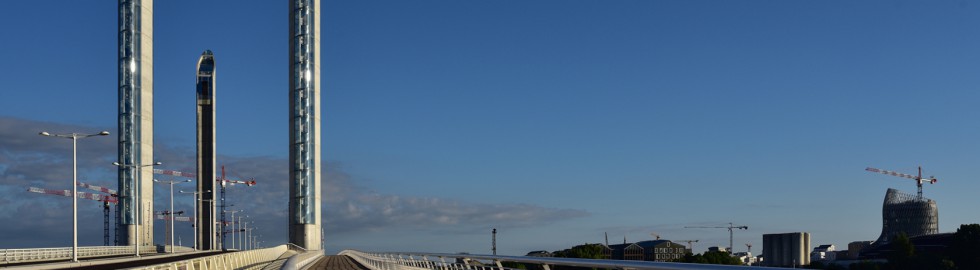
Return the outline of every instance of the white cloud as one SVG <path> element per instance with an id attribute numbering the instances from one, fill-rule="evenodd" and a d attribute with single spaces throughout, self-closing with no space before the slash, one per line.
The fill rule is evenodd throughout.
<path id="1" fill-rule="evenodd" d="M 489 223 L 501 227 L 532 227 L 590 215 L 582 210 L 548 208 L 529 204 L 486 204 L 430 197 L 407 197 L 394 194 L 380 194 L 361 184 L 340 169 L 339 163 L 324 163 L 323 214 L 326 234 L 365 234 L 385 230 L 411 230 L 450 233 L 467 233 L 484 230 Z M 39 243 L 58 243 L 65 236 L 46 232 L 55 229 L 64 221 L 63 214 L 43 210 L 65 204 L 68 200 L 53 200 L 38 194 L 30 194 L 19 191 L 30 185 L 45 187 L 64 187 L 65 180 L 70 178 L 70 142 L 58 143 L 54 139 L 36 135 L 42 130 L 53 132 L 99 131 L 106 128 L 75 126 L 4 117 L 0 117 L 0 197 L 5 198 L 1 210 L 17 214 L 0 215 L 0 236 L 5 236 L 0 248 L 35 246 Z M 231 178 L 254 178 L 259 184 L 253 187 L 237 186 L 227 187 L 227 202 L 237 209 L 244 209 L 268 243 L 281 243 L 286 241 L 288 198 L 288 166 L 286 158 L 266 157 L 241 157 L 219 156 L 218 164 L 225 166 Z M 114 135 L 107 138 L 93 138 L 80 145 L 79 150 L 79 170 L 89 177 L 111 188 L 115 187 L 115 168 L 109 165 L 116 158 L 116 143 Z M 154 150 L 155 160 L 164 162 L 163 169 L 194 172 L 194 149 L 178 149 L 157 142 Z M 98 237 L 88 237 L 92 245 L 101 245 L 101 213 L 90 209 L 93 214 L 85 222 L 98 225 Z M 168 204 L 168 189 L 156 186 L 156 209 Z M 177 210 L 190 208 L 190 199 L 177 198 Z M 157 226 L 158 243 L 163 237 L 162 226 Z M 33 233 L 31 238 L 5 237 Z M 88 225 L 89 231 L 96 232 L 95 226 Z M 188 185 L 180 189 L 186 190 L 193 189 L 192 185 Z"/>

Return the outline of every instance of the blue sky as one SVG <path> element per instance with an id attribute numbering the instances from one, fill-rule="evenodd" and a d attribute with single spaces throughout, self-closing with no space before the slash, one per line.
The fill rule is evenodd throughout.
<path id="1" fill-rule="evenodd" d="M 814 244 L 845 244 L 879 237 L 881 202 L 887 187 L 915 193 L 913 181 L 862 171 L 868 166 L 912 173 L 920 165 L 941 182 L 926 187 L 925 196 L 938 200 L 941 231 L 954 231 L 960 224 L 980 222 L 976 213 L 980 152 L 977 101 L 980 97 L 980 5 L 962 1 L 322 1 L 323 158 L 327 167 L 325 215 L 328 252 L 346 249 L 489 253 L 489 229 L 498 227 L 498 253 L 520 255 L 532 250 L 556 250 L 587 242 L 601 242 L 608 231 L 611 242 L 647 240 L 651 231 L 674 240 L 699 239 L 695 251 L 728 243 L 726 230 L 682 228 L 734 222 L 751 228 L 735 234 L 737 252 L 752 242 L 760 251 L 762 233 L 811 231 Z M 170 169 L 193 171 L 194 138 L 193 69 L 202 50 L 213 50 L 217 64 L 218 161 L 242 177 L 253 177 L 270 189 L 232 190 L 239 205 L 255 209 L 260 231 L 270 244 L 286 241 L 285 200 L 288 85 L 287 5 L 279 1 L 156 1 L 154 6 L 155 118 L 157 152 Z M 0 168 L 1 220 L 0 237 L 39 232 L 44 240 L 2 241 L 0 248 L 69 245 L 70 233 L 62 229 L 67 201 L 21 191 L 29 185 L 63 189 L 70 174 L 70 144 L 35 135 L 39 130 L 116 131 L 116 2 L 61 1 L 45 8 L 8 1 L 0 11 Z M 110 186 L 115 147 L 111 138 L 81 142 L 82 176 Z M 82 209 L 91 225 L 83 229 L 82 245 L 101 244 L 101 211 L 94 205 Z"/>

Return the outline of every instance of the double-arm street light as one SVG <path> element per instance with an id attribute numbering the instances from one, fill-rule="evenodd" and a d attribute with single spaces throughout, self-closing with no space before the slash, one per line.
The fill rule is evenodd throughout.
<path id="1" fill-rule="evenodd" d="M 140 181 L 139 177 L 135 177 L 134 185 L 129 188 L 131 189 L 133 194 L 133 221 L 135 228 L 134 232 L 135 236 L 135 240 L 134 244 L 135 250 L 135 257 L 140 258 L 140 233 L 139 229 L 141 205 L 139 194 L 142 190 L 138 188 Z M 162 162 L 155 162 L 152 164 L 145 165 L 131 164 L 122 164 L 118 162 L 112 162 L 113 165 L 126 169 L 134 168 L 137 172 L 144 167 L 149 167 L 157 165 L 162 165 Z"/>
<path id="2" fill-rule="evenodd" d="M 109 131 L 103 131 L 96 134 L 81 134 L 77 133 L 65 134 L 53 134 L 46 132 L 40 132 L 38 135 L 64 138 L 68 138 L 72 140 L 72 156 L 73 172 L 72 193 L 73 203 L 72 201 L 73 217 L 73 235 L 72 258 L 72 262 L 78 262 L 78 251 L 77 206 L 77 184 L 78 186 L 77 177 L 77 140 L 80 138 L 84 138 L 96 136 L 104 136 L 109 135 Z"/>
<path id="3" fill-rule="evenodd" d="M 174 184 L 179 183 L 183 183 L 190 182 L 193 180 L 177 181 L 162 181 L 155 179 L 152 181 L 159 183 L 169 184 L 170 188 L 170 220 L 171 218 L 170 226 L 170 230 L 171 238 L 170 245 L 171 243 L 170 253 L 174 253 L 174 243 L 175 245 L 174 238 L 175 238 L 174 233 L 174 214 L 175 216 L 174 209 L 173 188 Z"/>
<path id="4" fill-rule="evenodd" d="M 201 199 L 197 198 L 201 192 L 181 191 L 180 192 L 180 193 L 189 194 L 193 194 L 195 198 L 194 203 L 193 219 L 194 225 L 194 242 L 193 247 L 194 245 L 194 250 L 197 251 L 198 245 L 197 247 L 198 241 L 197 231 L 199 227 L 199 223 L 197 215 L 197 211 L 198 203 Z M 205 191 L 203 192 L 205 193 L 212 192 L 209 190 Z"/>

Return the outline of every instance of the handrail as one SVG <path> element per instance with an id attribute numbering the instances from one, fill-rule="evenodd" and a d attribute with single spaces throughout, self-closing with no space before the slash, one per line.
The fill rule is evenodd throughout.
<path id="1" fill-rule="evenodd" d="M 324 256 L 324 252 L 321 250 L 312 250 L 306 252 L 297 254 L 290 257 L 283 265 L 280 269 L 283 270 L 300 270 L 305 268 L 311 263 L 315 262 Z"/>
<path id="2" fill-rule="evenodd" d="M 232 252 L 216 255 L 160 264 L 141 267 L 130 269 L 144 269 L 148 270 L 167 269 L 194 269 L 198 270 L 219 269 L 242 269 L 246 268 L 253 269 L 258 269 L 274 261 L 288 250 L 287 245 L 280 245 L 274 247 L 244 251 Z"/>
<path id="3" fill-rule="evenodd" d="M 72 247 L 58 247 L 56 248 L 11 249 L 0 249 L 0 265 L 15 263 L 39 262 L 46 261 L 66 260 L 72 258 Z M 78 248 L 78 258 L 84 258 L 134 254 L 134 246 L 84 246 Z M 142 246 L 140 249 L 140 254 L 157 253 L 159 247 L 155 246 Z"/>
<path id="4" fill-rule="evenodd" d="M 643 261 L 594 259 L 511 256 L 460 254 L 434 253 L 400 252 L 371 253 L 352 250 L 344 250 L 338 255 L 346 255 L 372 270 L 516 270 L 511 268 L 503 267 L 503 263 L 510 262 L 542 265 L 544 270 L 550 270 L 550 266 L 564 266 L 606 269 L 657 270 L 690 270 L 699 269 L 722 270 L 769 269 L 786 269 L 778 268 L 746 266 L 698 264 Z M 493 263 L 487 265 L 470 263 L 475 260 L 485 260 Z"/>

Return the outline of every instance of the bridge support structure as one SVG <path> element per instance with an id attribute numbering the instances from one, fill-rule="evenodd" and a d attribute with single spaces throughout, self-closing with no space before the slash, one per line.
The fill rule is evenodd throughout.
<path id="1" fill-rule="evenodd" d="M 153 216 L 152 167 L 146 165 L 153 164 L 153 34 L 153 0 L 120 0 L 118 7 L 118 94 L 119 103 L 118 126 L 118 163 L 126 165 L 118 167 L 119 212 L 116 218 L 116 237 L 118 245 L 134 245 L 138 241 L 140 245 L 151 245 L 153 237 Z"/>
<path id="2" fill-rule="evenodd" d="M 217 226 L 216 203 L 220 203 L 214 192 L 221 187 L 216 186 L 215 131 L 215 90 L 216 68 L 214 56 L 210 50 L 205 50 L 199 58 L 197 65 L 196 95 L 197 117 L 197 191 L 199 195 L 199 199 L 196 219 L 200 220 L 199 225 L 195 230 L 199 236 L 197 246 L 202 250 L 216 250 L 221 249 L 221 230 L 224 226 Z"/>
<path id="3" fill-rule="evenodd" d="M 289 0 L 290 36 L 290 81 L 289 85 L 290 107 L 289 115 L 290 119 L 289 146 L 290 164 L 289 241 L 308 250 L 321 250 L 321 205 L 320 120 L 320 26 L 320 0 Z"/>

